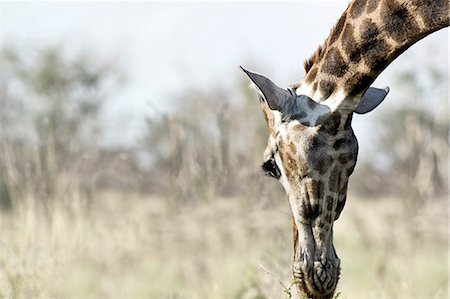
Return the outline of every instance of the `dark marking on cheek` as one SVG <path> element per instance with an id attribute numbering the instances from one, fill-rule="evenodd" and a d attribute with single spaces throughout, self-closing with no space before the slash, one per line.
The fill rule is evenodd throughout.
<path id="1" fill-rule="evenodd" d="M 339 184 L 340 177 L 340 173 L 337 167 L 334 167 L 330 174 L 329 187 L 330 191 L 333 192 L 337 192 L 339 189 L 338 182 Z"/>
<path id="2" fill-rule="evenodd" d="M 344 165 L 351 161 L 355 158 L 353 153 L 344 153 L 339 155 L 338 160 L 342 165 Z"/>
<path id="3" fill-rule="evenodd" d="M 325 217 L 326 224 L 327 223 L 332 223 L 333 219 L 332 220 L 331 214 L 327 214 Z"/>
<path id="4" fill-rule="evenodd" d="M 317 204 L 310 205 L 309 198 L 305 200 L 304 200 L 301 207 L 300 208 L 300 216 L 308 222 L 313 221 L 319 216 L 320 212 L 320 206 Z"/>
<path id="5" fill-rule="evenodd" d="M 365 8 L 366 2 L 365 0 L 358 0 L 354 1 L 350 9 L 350 14 L 353 20 L 359 17 L 363 12 Z"/>
<path id="6" fill-rule="evenodd" d="M 345 138 L 341 138 L 341 139 L 336 140 L 333 145 L 333 147 L 335 150 L 339 150 L 341 147 L 348 146 L 349 142 L 349 140 Z"/>
<path id="7" fill-rule="evenodd" d="M 326 199 L 326 207 L 327 211 L 331 211 L 333 206 L 333 197 L 331 196 L 327 196 Z"/>
<path id="8" fill-rule="evenodd" d="M 324 190 L 324 183 L 322 181 L 318 181 L 317 184 L 317 197 L 318 199 L 322 199 L 323 198 Z"/>
<path id="9" fill-rule="evenodd" d="M 325 58 L 324 62 L 321 67 L 321 71 L 338 77 L 342 77 L 345 73 L 347 70 L 347 66 L 344 61 L 342 56 L 338 49 L 336 47 L 332 47 L 327 53 L 325 56 Z"/>
<path id="10" fill-rule="evenodd" d="M 332 157 L 326 154 L 321 156 L 320 157 L 317 162 L 316 165 L 315 169 L 319 172 L 320 175 L 324 175 L 328 170 L 330 167 L 332 163 Z"/>
<path id="11" fill-rule="evenodd" d="M 337 111 L 334 112 L 328 115 L 324 115 L 320 117 L 319 118 L 317 122 L 321 125 L 321 126 L 320 130 L 329 134 L 333 136 L 335 136 L 338 132 L 340 124 L 341 114 Z"/>
<path id="12" fill-rule="evenodd" d="M 311 220 L 314 220 L 319 216 L 320 212 L 320 205 L 318 204 L 315 204 L 311 205 L 312 209 L 311 218 Z"/>
<path id="13" fill-rule="evenodd" d="M 308 149 L 312 152 L 316 152 L 319 151 L 319 150 L 327 145 L 326 141 L 321 137 L 319 135 L 315 135 L 317 136 L 314 136 L 311 142 L 310 149 Z"/>
<path id="14" fill-rule="evenodd" d="M 383 7 L 381 11 L 381 17 L 384 21 L 385 25 L 384 29 L 390 37 L 391 37 L 397 42 L 402 43 L 407 41 L 409 37 L 416 35 L 420 32 L 418 25 L 413 15 L 408 10 L 405 6 L 406 4 L 400 2 L 396 0 L 385 0 L 383 3 Z"/>
<path id="15" fill-rule="evenodd" d="M 323 231 L 322 230 L 319 234 L 319 239 L 321 240 L 325 240 L 326 236 L 326 233 Z"/>
<path id="16" fill-rule="evenodd" d="M 336 87 L 336 85 L 334 82 L 326 80 L 320 80 L 319 85 L 319 89 L 322 94 L 323 99 L 327 99 L 333 92 Z"/>

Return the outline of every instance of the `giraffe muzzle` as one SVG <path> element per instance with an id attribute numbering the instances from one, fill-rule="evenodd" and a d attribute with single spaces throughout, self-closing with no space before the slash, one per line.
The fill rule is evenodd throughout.
<path id="1" fill-rule="evenodd" d="M 296 285 L 299 293 L 307 296 L 307 298 L 332 298 L 334 294 L 338 281 L 340 273 L 340 260 L 335 251 L 332 241 L 332 229 L 326 243 L 321 246 L 320 242 L 316 242 L 313 235 L 311 225 L 307 224 L 303 224 L 297 229 L 300 231 L 301 237 L 293 241 L 297 241 L 293 264 L 293 272 Z"/>

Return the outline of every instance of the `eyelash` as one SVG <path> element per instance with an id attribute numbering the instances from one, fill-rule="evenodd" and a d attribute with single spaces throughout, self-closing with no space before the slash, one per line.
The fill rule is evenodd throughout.
<path id="1" fill-rule="evenodd" d="M 261 167 L 264 173 L 264 175 L 269 176 L 274 178 L 279 179 L 281 175 L 281 173 L 277 165 L 273 156 L 270 157 L 270 158 L 261 165 Z"/>

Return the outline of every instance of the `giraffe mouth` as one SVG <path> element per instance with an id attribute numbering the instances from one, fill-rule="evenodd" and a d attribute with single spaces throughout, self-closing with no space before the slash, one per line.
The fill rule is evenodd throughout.
<path id="1" fill-rule="evenodd" d="M 333 243 L 332 229 L 330 229 L 328 237 L 325 243 L 318 242 L 314 237 L 312 225 L 301 223 L 297 229 L 298 236 L 295 240 L 295 229 L 294 232 L 295 251 L 294 255 L 293 272 L 295 281 L 300 294 L 304 294 L 309 298 L 332 298 L 338 282 L 340 271 L 340 260 L 336 253 Z"/>

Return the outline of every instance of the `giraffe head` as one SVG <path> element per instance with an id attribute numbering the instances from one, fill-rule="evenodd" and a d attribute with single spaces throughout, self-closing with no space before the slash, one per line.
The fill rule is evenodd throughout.
<path id="1" fill-rule="evenodd" d="M 332 295 L 336 287 L 340 269 L 340 263 L 333 246 L 333 223 L 339 216 L 345 204 L 348 180 L 355 167 L 358 150 L 358 144 L 351 125 L 353 111 L 337 110 L 325 104 L 316 102 L 307 96 L 297 94 L 293 88 L 283 89 L 277 86 L 267 78 L 243 69 L 254 84 L 259 94 L 261 108 L 267 124 L 269 134 L 267 147 L 264 152 L 262 168 L 266 174 L 278 180 L 283 186 L 288 196 L 293 214 L 294 230 L 294 275 L 301 287 L 308 297 L 322 297 L 326 294 Z M 358 113 L 369 112 L 382 102 L 388 91 L 384 89 L 369 88 L 354 111 Z"/>

